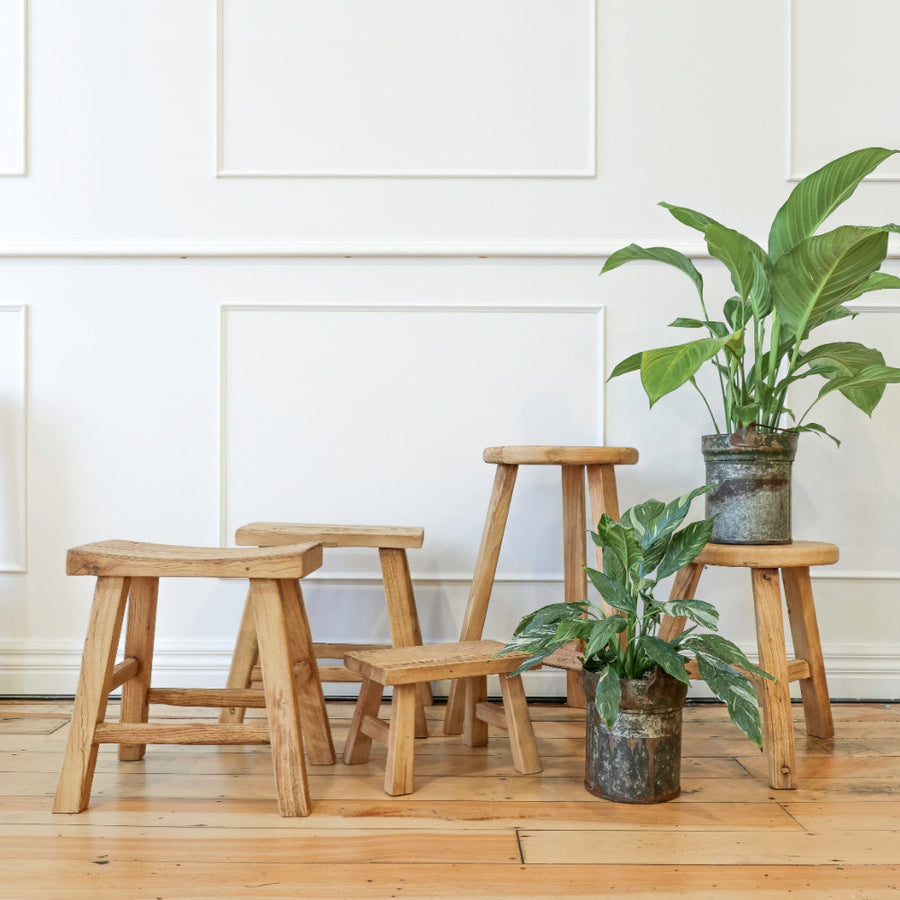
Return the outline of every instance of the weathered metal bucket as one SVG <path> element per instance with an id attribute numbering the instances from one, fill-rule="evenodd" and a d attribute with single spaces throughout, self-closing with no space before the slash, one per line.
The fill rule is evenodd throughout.
<path id="1" fill-rule="evenodd" d="M 707 517 L 716 516 L 711 537 L 712 542 L 732 544 L 783 544 L 791 542 L 791 467 L 796 454 L 798 435 L 794 433 L 765 433 L 742 432 L 729 435 L 708 435 L 701 438 L 706 470 L 706 483 L 719 486 L 705 496 Z"/>
<path id="2" fill-rule="evenodd" d="M 659 670 L 645 679 L 622 681 L 622 697 L 620 710 L 612 729 L 608 728 L 601 718 L 594 702 L 598 674 L 584 670 L 583 675 L 584 690 L 587 699 L 585 788 L 593 795 L 617 802 L 641 804 L 664 802 L 680 795 L 682 711 L 688 686 Z"/>

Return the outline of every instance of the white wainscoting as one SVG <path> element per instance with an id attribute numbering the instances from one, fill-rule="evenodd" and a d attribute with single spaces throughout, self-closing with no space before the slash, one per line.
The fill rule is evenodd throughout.
<path id="1" fill-rule="evenodd" d="M 26 120 L 27 116 L 26 39 L 26 0 L 0 0 L 0 176 L 26 174 Z"/>
<path id="2" fill-rule="evenodd" d="M 0 573 L 23 573 L 27 571 L 27 320 L 26 306 L 0 306 Z"/>
<path id="3" fill-rule="evenodd" d="M 438 0 L 303 0 L 287 3 L 270 0 L 218 0 L 218 171 L 220 175 L 267 176 L 482 176 L 503 177 L 592 176 L 595 171 L 595 0 L 456 0 L 452 5 Z"/>
<path id="4" fill-rule="evenodd" d="M 900 80 L 900 58 L 896 50 L 900 37 L 900 5 L 892 0 L 855 0 L 851 7 L 840 0 L 791 0 L 790 171 L 792 178 L 801 178 L 831 159 L 866 145 L 900 149 L 900 111 L 896 98 L 896 88 Z M 900 181 L 900 159 L 890 158 L 869 178 L 873 181 Z"/>

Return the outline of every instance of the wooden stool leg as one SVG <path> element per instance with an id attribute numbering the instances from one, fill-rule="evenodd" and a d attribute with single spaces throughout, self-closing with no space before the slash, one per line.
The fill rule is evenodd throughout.
<path id="1" fill-rule="evenodd" d="M 477 717 L 477 705 L 487 700 L 487 676 L 474 676 L 463 679 L 465 683 L 465 714 L 463 732 L 463 740 L 465 745 L 469 747 L 484 746 L 488 743 L 488 724 Z"/>
<path id="2" fill-rule="evenodd" d="M 335 754 L 325 701 L 307 615 L 299 582 L 290 578 L 278 582 L 285 607 L 285 619 L 288 636 L 295 655 L 292 660 L 296 691 L 304 729 L 306 753 L 312 765 L 332 765 L 335 761 Z"/>
<path id="3" fill-rule="evenodd" d="M 517 465 L 497 464 L 491 496 L 472 581 L 460 641 L 478 640 L 482 638 L 484 624 L 518 469 Z M 465 686 L 455 679 L 450 688 L 443 726 L 444 734 L 458 734 L 462 732 L 465 714 L 464 703 Z"/>
<path id="4" fill-rule="evenodd" d="M 703 571 L 703 566 L 696 563 L 691 563 L 676 573 L 670 593 L 669 600 L 684 599 L 694 599 L 695 594 Z M 686 617 L 682 616 L 675 617 L 665 614 L 660 624 L 658 635 L 662 640 L 670 641 L 682 633 L 686 624 Z"/>
<path id="5" fill-rule="evenodd" d="M 562 479 L 562 514 L 564 581 L 564 598 L 566 602 L 577 602 L 587 599 L 586 548 L 585 467 L 563 465 L 561 469 Z M 581 673 L 576 671 L 567 671 L 567 704 L 572 707 L 585 708 L 586 703 L 581 681 Z"/>
<path id="6" fill-rule="evenodd" d="M 808 662 L 810 673 L 809 677 L 799 681 L 807 730 L 809 735 L 825 738 L 834 737 L 833 717 L 828 691 L 809 571 L 809 567 L 789 567 L 781 569 L 795 656 Z"/>
<path id="7" fill-rule="evenodd" d="M 502 674 L 499 677 L 504 710 L 514 766 L 522 774 L 535 774 L 542 770 L 540 759 L 522 682 L 521 676 L 510 678 Z"/>
<path id="8" fill-rule="evenodd" d="M 768 757 L 770 787 L 777 789 L 791 789 L 796 787 L 795 768 L 795 751 L 780 587 L 777 569 L 751 569 L 760 667 L 775 678 L 774 682 L 767 679 L 758 679 L 756 685 L 762 707 L 764 746 Z"/>
<path id="9" fill-rule="evenodd" d="M 363 730 L 367 719 L 377 720 L 383 692 L 383 685 L 372 679 L 366 678 L 362 684 L 342 756 L 342 761 L 346 764 L 357 764 L 366 762 L 369 757 L 372 741 L 372 736 Z"/>
<path id="10" fill-rule="evenodd" d="M 142 577 L 132 579 L 129 595 L 126 636 L 124 653 L 126 660 L 136 659 L 139 665 L 137 674 L 122 684 L 121 723 L 144 723 L 148 721 L 149 706 L 147 696 L 151 680 L 159 579 Z M 146 751 L 146 744 L 119 744 L 117 757 L 122 761 L 135 761 L 143 758 Z"/>
<path id="11" fill-rule="evenodd" d="M 407 557 L 404 549 L 379 548 L 379 555 L 382 569 L 387 608 L 391 630 L 393 647 L 403 647 L 421 644 L 421 635 Z M 429 683 L 423 682 L 417 686 L 417 697 L 415 737 L 428 737 L 425 706 L 433 702 Z"/>
<path id="12" fill-rule="evenodd" d="M 254 611 L 262 665 L 264 670 L 264 686 L 279 809 L 282 816 L 308 815 L 310 811 L 308 785 L 304 758 L 299 701 L 296 690 L 295 663 L 304 661 L 302 653 L 289 634 L 286 620 L 292 603 L 286 602 L 277 581 L 266 579 L 251 579 L 250 596 Z"/>
<path id="13" fill-rule="evenodd" d="M 611 465 L 590 465 L 586 467 L 591 509 L 591 526 L 594 530 L 604 512 L 618 522 L 620 516 L 615 471 L 615 467 Z M 598 566 L 602 567 L 602 550 L 597 546 L 596 551 L 598 555 Z"/>
<path id="14" fill-rule="evenodd" d="M 387 794 L 394 796 L 412 793 L 414 776 L 414 735 L 417 692 L 415 684 L 394 685 L 393 692 L 384 789 Z"/>
<path id="15" fill-rule="evenodd" d="M 250 687 L 253 667 L 258 663 L 258 645 L 252 605 L 248 594 L 243 611 L 239 631 L 226 684 L 228 689 L 244 689 Z M 219 722 L 225 724 L 241 724 L 244 720 L 246 710 L 242 707 L 227 707 L 220 711 Z"/>
<path id="16" fill-rule="evenodd" d="M 82 664 L 67 744 L 53 806 L 54 813 L 77 813 L 85 809 L 89 802 L 98 749 L 93 740 L 96 725 L 104 720 L 117 649 L 129 588 L 129 579 L 116 577 L 100 577 L 97 581 L 87 632 Z"/>

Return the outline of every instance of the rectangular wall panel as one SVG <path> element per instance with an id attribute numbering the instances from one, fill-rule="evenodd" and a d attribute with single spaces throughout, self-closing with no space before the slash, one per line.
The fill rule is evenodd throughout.
<path id="1" fill-rule="evenodd" d="M 287 307 L 227 307 L 223 314 L 223 540 L 232 541 L 235 528 L 251 520 L 425 526 L 425 548 L 414 553 L 413 571 L 430 578 L 471 579 L 495 468 L 480 460 L 485 446 L 504 444 L 602 444 L 602 312 L 599 308 Z M 501 576 L 522 579 L 557 577 L 561 570 L 560 481 L 558 467 L 530 467 L 521 474 L 500 565 Z M 378 562 L 370 553 L 349 551 L 328 567 L 330 572 L 377 574 Z"/>
<path id="2" fill-rule="evenodd" d="M 900 79 L 900 57 L 896 51 L 900 34 L 900 5 L 894 0 L 857 0 L 850 6 L 840 0 L 792 0 L 791 121 L 791 177 L 801 177 L 817 169 L 832 159 L 852 150 L 869 146 L 900 148 L 900 111 L 896 99 L 896 87 Z M 880 166 L 870 180 L 900 180 L 900 159 L 892 158 Z"/>
<path id="3" fill-rule="evenodd" d="M 25 0 L 0 0 L 0 175 L 24 175 L 26 167 L 25 136 L 26 104 L 26 75 L 25 52 L 26 42 L 26 9 Z"/>
<path id="4" fill-rule="evenodd" d="M 450 4 L 436 0 L 345 0 L 286 2 L 275 0 L 219 0 L 219 172 L 226 175 L 543 176 L 591 176 L 594 172 L 594 0 L 458 0 Z"/>
<path id="5" fill-rule="evenodd" d="M 22 306 L 0 306 L 0 572 L 25 572 L 27 565 L 26 538 L 27 486 L 26 453 L 26 308 Z"/>

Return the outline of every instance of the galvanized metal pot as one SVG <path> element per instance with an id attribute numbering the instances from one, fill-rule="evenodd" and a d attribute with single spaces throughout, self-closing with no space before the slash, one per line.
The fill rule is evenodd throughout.
<path id="1" fill-rule="evenodd" d="M 706 517 L 716 516 L 711 538 L 712 542 L 732 544 L 783 544 L 791 542 L 791 467 L 796 454 L 798 435 L 794 433 L 763 433 L 742 432 L 729 435 L 708 435 L 702 437 L 702 449 L 706 470 L 706 483 L 719 486 L 706 495 Z"/>
<path id="2" fill-rule="evenodd" d="M 641 804 L 657 803 L 672 799 L 680 794 L 682 711 L 688 686 L 659 670 L 644 680 L 622 680 L 622 698 L 619 713 L 612 729 L 608 728 L 601 718 L 594 703 L 598 674 L 584 670 L 583 683 L 587 702 L 585 787 L 593 795 L 617 802 Z"/>

